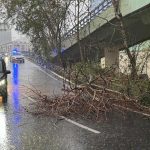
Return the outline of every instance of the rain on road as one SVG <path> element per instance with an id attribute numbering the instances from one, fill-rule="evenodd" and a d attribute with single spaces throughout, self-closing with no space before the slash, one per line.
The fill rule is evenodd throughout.
<path id="1" fill-rule="evenodd" d="M 23 108 L 28 106 L 31 102 L 31 100 L 26 93 L 21 87 L 25 86 L 29 87 L 34 87 L 40 90 L 45 94 L 57 94 L 61 93 L 62 82 L 51 75 L 47 74 L 43 71 L 36 65 L 26 60 L 25 64 L 11 64 L 7 59 L 7 68 L 11 70 L 12 74 L 8 76 L 8 92 L 9 94 L 8 103 L 0 106 L 0 150 L 127 150 L 131 149 L 138 150 L 146 150 L 150 149 L 150 120 L 149 118 L 132 113 L 127 113 L 123 118 L 124 114 L 116 112 L 113 112 L 107 115 L 108 120 L 103 120 L 99 123 L 95 123 L 89 120 L 84 120 L 78 117 L 70 119 L 59 120 L 56 118 L 40 116 L 34 116 L 26 112 Z"/>

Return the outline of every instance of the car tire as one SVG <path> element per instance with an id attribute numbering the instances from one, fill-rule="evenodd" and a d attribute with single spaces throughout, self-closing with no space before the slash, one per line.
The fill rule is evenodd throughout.
<path id="1" fill-rule="evenodd" d="M 7 103 L 8 96 L 7 93 L 4 93 L 2 96 L 3 99 L 3 103 Z"/>
<path id="2" fill-rule="evenodd" d="M 4 89 L 3 87 L 3 90 L 1 94 L 2 97 L 2 101 L 3 103 L 7 103 L 8 96 L 7 87 L 7 85 Z"/>

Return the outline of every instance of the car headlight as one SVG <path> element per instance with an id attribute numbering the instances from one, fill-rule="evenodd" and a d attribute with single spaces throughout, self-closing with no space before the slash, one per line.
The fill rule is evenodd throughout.
<path id="1" fill-rule="evenodd" d="M 6 81 L 4 80 L 6 79 L 4 79 L 0 81 L 0 86 L 4 85 Z"/>

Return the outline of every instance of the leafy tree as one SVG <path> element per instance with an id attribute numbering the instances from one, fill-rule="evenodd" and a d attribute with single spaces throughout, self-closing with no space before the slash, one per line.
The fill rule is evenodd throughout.
<path id="1" fill-rule="evenodd" d="M 11 21 L 15 24 L 16 24 L 16 29 L 21 32 L 30 36 L 32 43 L 37 46 L 38 44 L 38 49 L 43 51 L 45 55 L 46 55 L 55 48 L 56 50 L 57 48 L 59 54 L 61 50 L 61 33 L 63 32 L 68 8 L 70 4 L 70 1 L 60 0 L 50 0 L 52 1 L 46 0 L 3 0 L 3 2 L 7 10 L 7 18 L 12 20 Z"/>
<path id="2" fill-rule="evenodd" d="M 4 22 L 6 15 L 6 11 L 3 4 L 1 0 L 0 1 L 0 23 Z"/>
<path id="3" fill-rule="evenodd" d="M 44 55 L 48 56 L 47 54 L 52 53 L 53 49 L 57 49 L 58 51 L 59 56 L 60 56 L 62 47 L 61 45 L 62 41 L 62 36 L 72 25 L 76 25 L 79 24 L 79 18 L 82 14 L 82 12 L 85 13 L 85 12 L 82 6 L 86 6 L 88 4 L 85 2 L 90 0 L 2 0 L 4 5 L 5 5 L 7 12 L 7 17 L 9 20 L 10 18 L 12 23 L 16 24 L 16 29 L 21 32 L 30 36 L 32 42 L 34 47 L 38 48 L 38 51 L 42 51 L 39 53 L 44 53 Z M 83 55 L 84 54 L 80 53 L 82 59 Z M 69 18 L 73 19 L 70 22 Z M 77 37 L 80 42 L 80 37 Z"/>

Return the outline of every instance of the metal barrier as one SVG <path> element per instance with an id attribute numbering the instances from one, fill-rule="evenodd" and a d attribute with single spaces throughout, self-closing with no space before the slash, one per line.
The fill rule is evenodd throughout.
<path id="1" fill-rule="evenodd" d="M 105 0 L 102 2 L 90 12 L 89 13 L 89 14 L 79 21 L 79 29 L 83 28 L 83 27 L 93 20 L 95 17 L 96 16 L 100 14 L 112 5 L 112 0 Z M 72 36 L 73 35 L 77 32 L 78 25 L 76 25 L 66 33 L 63 35 L 63 39 L 65 39 Z"/>
<path id="2" fill-rule="evenodd" d="M 39 55 L 33 54 L 35 53 L 30 53 L 28 56 L 28 58 L 41 67 L 45 69 L 47 69 L 55 72 L 59 72 L 65 70 L 60 66 L 58 66 L 54 64 L 47 60 L 45 60 Z"/>

